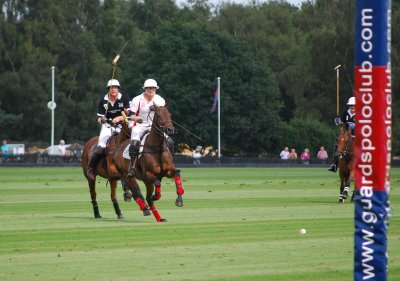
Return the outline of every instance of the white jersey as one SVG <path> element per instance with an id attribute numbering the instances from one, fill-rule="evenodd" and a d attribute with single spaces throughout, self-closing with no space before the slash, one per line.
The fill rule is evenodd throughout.
<path id="1" fill-rule="evenodd" d="M 160 96 L 156 94 L 154 96 L 152 100 L 153 101 L 148 102 L 145 98 L 143 92 L 142 94 L 137 96 L 132 100 L 131 105 L 129 110 L 135 114 L 135 115 L 140 117 L 143 121 L 143 123 L 139 124 L 137 123 L 133 125 L 136 126 L 149 127 L 152 125 L 152 121 L 154 117 L 154 111 L 150 111 L 150 106 L 152 105 L 161 106 L 165 106 L 165 100 Z"/>
<path id="2" fill-rule="evenodd" d="M 140 124 L 136 122 L 133 122 L 132 127 L 131 140 L 140 140 L 144 133 L 149 132 L 154 116 L 154 111 L 150 111 L 150 106 L 154 105 L 159 106 L 165 106 L 165 101 L 160 95 L 155 94 L 153 98 L 149 103 L 144 97 L 144 93 L 141 94 L 132 99 L 131 105 L 129 111 L 133 112 L 135 115 L 140 117 L 144 122 Z"/>

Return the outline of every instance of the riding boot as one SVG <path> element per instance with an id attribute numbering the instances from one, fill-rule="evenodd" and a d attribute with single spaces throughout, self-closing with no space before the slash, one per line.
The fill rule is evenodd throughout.
<path id="1" fill-rule="evenodd" d="M 140 142 L 136 140 L 132 140 L 129 149 L 129 155 L 131 159 L 131 163 L 128 174 L 129 177 L 134 177 L 136 174 L 136 167 L 139 151 L 140 146 Z"/>
<path id="2" fill-rule="evenodd" d="M 87 167 L 87 175 L 91 180 L 95 180 L 96 176 L 96 174 L 94 170 L 94 168 L 97 163 L 101 158 L 103 156 L 104 150 L 105 149 L 100 146 L 96 146 L 89 158 L 88 164 Z"/>
<path id="3" fill-rule="evenodd" d="M 335 172 L 333 173 L 337 172 L 338 162 L 339 161 L 338 156 L 336 153 L 336 151 L 338 146 L 336 143 L 334 146 L 333 158 L 333 162 L 328 170 L 328 171 Z"/>

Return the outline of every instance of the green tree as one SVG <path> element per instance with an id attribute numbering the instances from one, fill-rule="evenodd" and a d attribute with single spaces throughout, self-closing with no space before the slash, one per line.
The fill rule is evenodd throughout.
<path id="1" fill-rule="evenodd" d="M 217 77 L 221 76 L 222 140 L 225 150 L 233 152 L 266 150 L 270 148 L 275 129 L 279 122 L 278 112 L 280 108 L 280 100 L 277 86 L 270 72 L 265 71 L 243 44 L 232 39 L 225 33 L 215 31 L 207 25 L 176 23 L 167 23 L 158 28 L 155 34 L 147 39 L 148 49 L 143 49 L 135 55 L 129 63 L 130 69 L 123 71 L 133 77 L 130 88 L 139 88 L 145 78 L 152 77 L 158 80 L 161 86 L 160 92 L 168 101 L 175 120 L 206 140 L 210 144 L 216 145 L 217 139 L 217 123 L 214 115 L 210 115 L 210 108 L 213 101 Z M 192 145 L 198 144 L 198 140 L 193 139 L 189 134 L 184 133 L 177 136 L 177 142 L 186 142 L 190 140 Z M 250 139 L 245 143 L 238 143 L 237 139 L 245 136 Z"/>

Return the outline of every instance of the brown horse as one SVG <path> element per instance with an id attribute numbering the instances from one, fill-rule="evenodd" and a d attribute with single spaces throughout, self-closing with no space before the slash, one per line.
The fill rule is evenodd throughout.
<path id="1" fill-rule="evenodd" d="M 127 121 L 122 124 L 122 127 L 120 133 L 115 132 L 110 138 L 107 143 L 107 147 L 105 149 L 104 155 L 95 167 L 95 173 L 100 176 L 109 180 L 111 191 L 111 198 L 115 212 L 119 220 L 123 218 L 117 199 L 117 181 L 122 178 L 125 182 L 125 184 L 137 198 L 145 198 L 140 194 L 140 190 L 135 180 L 126 176 L 125 177 L 121 175 L 116 166 L 114 160 L 114 156 L 124 141 L 130 139 L 130 129 L 128 129 Z M 87 167 L 90 154 L 98 142 L 98 136 L 90 139 L 84 146 L 82 157 L 82 166 L 83 172 L 88 182 L 92 203 L 95 218 L 101 218 L 97 201 L 96 200 L 96 181 L 90 179 L 87 175 Z M 145 216 L 146 215 L 150 215 L 150 211 L 146 208 L 139 205 Z"/>
<path id="2" fill-rule="evenodd" d="M 354 140 L 352 134 L 352 132 L 350 128 L 346 130 L 340 127 L 340 133 L 338 139 L 338 147 L 336 151 L 336 155 L 338 156 L 339 160 L 338 166 L 339 170 L 340 184 L 340 188 L 339 203 L 344 203 L 344 200 L 347 199 L 350 187 L 351 180 L 354 180 L 354 164 L 355 160 L 354 153 Z M 353 202 L 354 196 L 354 190 L 351 198 L 351 202 Z"/>
<path id="3" fill-rule="evenodd" d="M 179 207 L 183 207 L 183 201 L 182 196 L 184 192 L 180 175 L 180 171 L 175 167 L 171 153 L 167 146 L 166 135 L 172 135 L 175 130 L 171 118 L 171 114 L 166 107 L 159 107 L 154 105 L 150 108 L 154 113 L 154 117 L 150 131 L 143 145 L 143 150 L 137 162 L 136 171 L 136 178 L 144 182 L 146 189 L 146 200 L 157 221 L 162 222 L 166 221 L 160 215 L 153 202 L 161 198 L 161 181 L 163 177 L 174 178 L 176 187 L 177 197 L 175 204 Z M 124 150 L 130 142 L 125 141 L 115 155 L 114 160 L 119 171 L 124 178 L 128 175 L 130 160 L 125 159 L 122 155 Z M 134 197 L 141 193 L 137 192 L 132 196 L 141 208 L 147 206 L 141 199 Z"/>

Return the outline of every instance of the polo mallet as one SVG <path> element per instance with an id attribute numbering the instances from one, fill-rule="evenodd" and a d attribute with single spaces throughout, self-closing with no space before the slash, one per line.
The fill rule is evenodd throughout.
<path id="1" fill-rule="evenodd" d="M 337 92 L 336 90 L 337 94 L 336 92 L 337 98 L 336 96 L 337 100 L 337 116 L 339 116 L 339 69 L 341 66 L 341 64 L 338 65 L 333 69 L 336 70 L 337 75 L 337 79 L 335 80 L 337 80 L 336 84 Z"/>
<path id="2" fill-rule="evenodd" d="M 116 67 L 118 62 L 120 58 L 120 54 L 117 54 L 113 60 L 112 62 L 113 68 L 112 76 L 111 79 L 114 79 L 115 75 Z"/>
<path id="3" fill-rule="evenodd" d="M 114 79 L 114 77 L 116 69 L 117 64 L 120 57 L 120 54 L 117 54 L 113 60 L 112 63 L 113 66 L 113 70 L 111 79 Z M 108 111 L 109 100 L 107 102 L 106 111 L 106 115 Z M 108 95 L 112 94 L 111 93 L 111 87 L 109 87 L 108 91 Z"/>
<path id="4" fill-rule="evenodd" d="M 120 59 L 120 53 L 119 55 L 118 53 L 112 62 L 113 68 L 112 79 L 114 78 L 116 67 L 117 64 L 119 59 Z"/>

